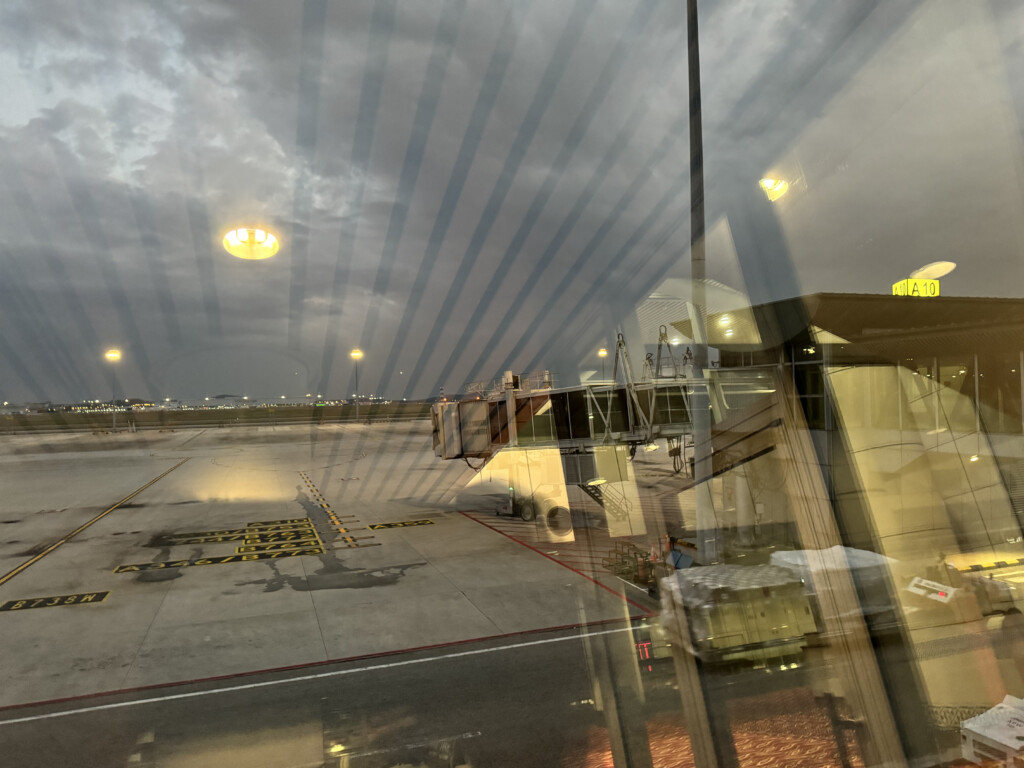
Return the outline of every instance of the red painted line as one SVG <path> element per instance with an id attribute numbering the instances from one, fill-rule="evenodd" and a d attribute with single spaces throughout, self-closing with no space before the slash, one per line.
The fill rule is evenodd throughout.
<path id="1" fill-rule="evenodd" d="M 133 694 L 184 686 L 239 679 L 260 675 L 281 673 L 390 657 L 408 653 L 413 653 L 537 634 L 578 629 L 586 629 L 617 624 L 648 618 L 650 615 L 632 615 L 625 619 L 617 618 L 540 628 L 414 647 L 318 661 L 215 676 L 204 677 L 93 693 L 0 706 L 0 712 L 76 702 L 99 698 Z"/>
<path id="2" fill-rule="evenodd" d="M 603 563 L 599 560 L 572 558 L 562 558 L 559 556 L 553 556 L 561 562 L 580 563 L 593 566 L 603 567 Z"/>
<path id="3" fill-rule="evenodd" d="M 580 571 L 559 561 L 553 557 L 536 548 L 505 533 L 463 512 L 459 512 L 464 516 L 509 538 L 519 544 L 525 547 L 592 582 L 596 585 L 644 612 L 646 616 L 656 615 L 654 611 L 620 594 L 614 590 Z"/>
<path id="4" fill-rule="evenodd" d="M 552 556 L 560 559 L 585 561 L 590 562 L 600 562 L 605 555 L 591 555 L 584 553 L 565 553 L 561 551 L 551 551 L 549 552 L 545 552 Z"/>
<path id="5" fill-rule="evenodd" d="M 606 556 L 602 555 L 590 554 L 584 552 L 574 553 L 564 553 L 559 550 L 547 553 L 554 557 L 558 557 L 563 559 L 576 560 L 599 561 Z"/>

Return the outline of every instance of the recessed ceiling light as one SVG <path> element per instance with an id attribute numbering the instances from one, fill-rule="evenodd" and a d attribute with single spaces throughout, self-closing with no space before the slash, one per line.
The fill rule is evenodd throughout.
<path id="1" fill-rule="evenodd" d="M 928 264 L 910 273 L 910 278 L 917 279 L 938 279 L 952 272 L 957 267 L 956 263 L 949 261 L 936 261 Z"/>

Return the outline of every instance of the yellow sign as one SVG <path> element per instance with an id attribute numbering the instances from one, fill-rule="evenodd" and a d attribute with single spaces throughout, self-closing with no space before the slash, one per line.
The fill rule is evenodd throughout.
<path id="1" fill-rule="evenodd" d="M 899 296 L 924 297 L 938 297 L 940 293 L 939 281 L 935 279 L 923 279 L 907 278 L 892 285 L 892 295 Z"/>
<path id="2" fill-rule="evenodd" d="M 48 597 L 30 598 L 8 601 L 0 605 L 0 611 L 11 611 L 36 608 L 95 603 L 103 602 L 109 595 L 110 591 L 67 595 Z"/>

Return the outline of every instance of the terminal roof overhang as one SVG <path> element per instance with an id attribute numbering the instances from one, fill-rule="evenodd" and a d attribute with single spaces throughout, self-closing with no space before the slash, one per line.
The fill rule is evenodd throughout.
<path id="1" fill-rule="evenodd" d="M 842 348 L 844 352 L 882 360 L 899 361 L 912 357 L 929 357 L 970 354 L 1017 353 L 1024 348 L 1024 299 L 946 296 L 925 299 L 886 295 L 820 293 L 743 309 L 709 314 L 707 318 L 709 344 L 725 351 L 758 351 L 791 344 L 833 344 Z M 671 325 L 684 335 L 693 338 L 689 319 Z M 723 316 L 728 316 L 735 331 L 732 341 L 724 336 Z"/>

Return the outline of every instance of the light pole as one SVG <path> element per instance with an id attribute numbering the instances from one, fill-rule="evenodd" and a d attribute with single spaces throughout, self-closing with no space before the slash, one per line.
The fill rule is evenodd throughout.
<path id="1" fill-rule="evenodd" d="M 601 347 L 598 351 L 598 356 L 601 360 L 602 364 L 602 381 L 605 377 L 605 359 L 608 353 L 606 348 Z"/>
<path id="2" fill-rule="evenodd" d="M 116 431 L 116 365 L 121 359 L 121 350 L 116 348 L 110 348 L 103 354 L 107 362 L 111 364 L 112 380 L 112 396 L 111 400 L 112 414 L 112 431 Z"/>
<path id="3" fill-rule="evenodd" d="M 359 362 L 363 356 L 363 352 L 357 348 L 350 351 L 350 357 L 353 359 L 355 367 L 355 382 L 356 416 L 356 420 L 359 421 L 359 396 L 358 392 L 359 386 Z"/>

